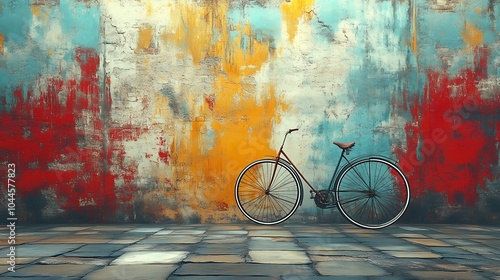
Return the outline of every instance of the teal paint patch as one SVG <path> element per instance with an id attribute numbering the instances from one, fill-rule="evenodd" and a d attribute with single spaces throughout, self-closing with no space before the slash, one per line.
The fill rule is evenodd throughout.
<path id="1" fill-rule="evenodd" d="M 348 51 L 355 63 L 351 65 L 351 70 L 346 81 L 347 85 L 345 95 L 332 97 L 332 100 L 325 100 L 325 104 L 329 107 L 339 103 L 352 108 L 349 115 L 338 118 L 326 115 L 329 108 L 325 108 L 326 119 L 319 122 L 311 129 L 315 140 L 312 144 L 313 149 L 322 152 L 309 156 L 308 165 L 329 166 L 334 167 L 340 151 L 336 146 L 332 145 L 332 141 L 346 142 L 355 141 L 356 145 L 351 154 L 351 158 L 362 155 L 371 154 L 376 154 L 394 158 L 391 135 L 390 131 L 397 128 L 390 127 L 392 107 L 394 99 L 401 99 L 404 92 L 409 86 L 412 65 L 408 57 L 412 55 L 409 44 L 411 36 L 411 23 L 408 3 L 394 3 L 394 1 L 371 2 L 369 7 L 357 2 L 319 0 L 316 4 L 316 14 L 323 25 L 327 23 L 332 30 L 339 30 L 340 24 L 344 21 L 351 24 L 354 37 L 349 42 L 354 45 L 349 47 Z M 330 178 L 325 178 L 325 182 L 319 182 L 324 188 L 328 186 Z M 374 40 L 378 36 L 385 39 L 381 41 Z M 391 62 L 390 57 L 394 58 L 394 66 Z M 317 36 L 315 40 L 322 41 Z M 419 84 L 413 84 L 415 88 Z M 403 58 L 402 62 L 398 59 Z"/>
<path id="2" fill-rule="evenodd" d="M 30 7 L 31 1 L 3 1 L 0 5 L 0 33 L 4 35 L 5 45 L 8 48 L 13 48 L 17 45 L 25 45 L 27 41 L 31 24 L 33 19 L 33 15 Z"/>
<path id="3" fill-rule="evenodd" d="M 0 32 L 4 37 L 4 54 L 0 60 L 0 99 L 5 101 L 0 102 L 0 110 L 8 109 L 13 101 L 13 97 L 12 93 L 16 87 L 26 87 L 21 83 L 28 77 L 36 77 L 34 74 L 38 72 L 40 68 L 28 52 L 23 51 L 28 43 L 30 29 L 33 19 L 33 15 L 30 6 L 30 1 L 3 1 L 0 7 Z"/>
<path id="4" fill-rule="evenodd" d="M 4 1 L 0 9 L 0 33 L 5 36 L 4 46 L 5 50 L 3 56 L 0 60 L 0 101 L 0 110 L 9 110 L 13 101 L 13 93 L 16 88 L 22 88 L 25 96 L 28 88 L 32 88 L 39 77 L 58 75 L 65 76 L 67 71 L 72 71 L 71 67 L 62 67 L 64 61 L 70 66 L 75 58 L 75 49 L 80 47 L 91 48 L 99 48 L 100 38 L 100 10 L 97 4 L 92 5 L 68 0 L 61 0 L 59 5 L 45 5 L 41 6 L 44 16 L 44 20 L 34 18 L 30 7 L 31 1 L 13 1 Z M 62 43 L 53 38 L 48 40 L 53 35 L 54 29 L 60 27 Z"/>
<path id="5" fill-rule="evenodd" d="M 100 10 L 98 5 L 88 6 L 91 4 L 86 4 L 83 2 L 77 2 L 69 0 L 61 0 L 60 4 L 61 18 L 61 24 L 64 34 L 71 40 L 73 45 L 88 48 L 98 48 L 100 40 Z"/>
<path id="6" fill-rule="evenodd" d="M 273 46 L 274 42 L 281 39 L 281 25 L 282 19 L 279 7 L 271 6 L 266 7 L 264 6 L 255 6 L 247 6 L 243 9 L 234 8 L 229 10 L 227 13 L 227 17 L 228 21 L 231 26 L 236 26 L 240 24 L 244 24 L 249 23 L 253 32 L 257 40 L 268 42 Z M 233 31 L 230 35 L 234 38 L 238 33 Z"/>
<path id="7" fill-rule="evenodd" d="M 332 1 L 330 0 L 317 0 L 314 5 L 315 7 L 314 11 L 318 19 L 327 26 L 331 28 L 335 31 L 338 30 L 339 25 L 341 21 L 356 18 L 357 9 L 356 9 L 353 1 L 345 0 Z"/>
<path id="8" fill-rule="evenodd" d="M 464 47 L 464 42 L 462 37 L 462 33 L 464 25 L 464 18 L 460 14 L 449 12 L 442 12 L 425 9 L 425 4 L 422 4 L 419 8 L 419 12 L 417 16 L 418 26 L 419 62 L 422 69 L 435 68 L 441 68 L 443 65 L 438 49 L 453 51 L 458 51 Z M 464 65 L 456 65 L 457 70 Z"/>
<path id="9" fill-rule="evenodd" d="M 493 44 L 498 40 L 498 36 L 499 30 L 495 28 L 494 22 L 491 18 L 489 14 L 490 4 L 490 0 L 478 0 L 473 2 L 469 2 L 471 6 L 466 7 L 466 20 L 470 23 L 476 28 L 482 31 L 484 36 L 483 42 L 485 45 L 489 45 Z M 496 13 L 497 17 L 500 17 L 500 14 Z M 498 19 L 495 20 L 498 21 Z"/>

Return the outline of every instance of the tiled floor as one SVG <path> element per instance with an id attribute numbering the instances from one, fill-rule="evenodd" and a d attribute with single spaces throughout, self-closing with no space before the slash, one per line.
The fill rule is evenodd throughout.
<path id="1" fill-rule="evenodd" d="M 0 279 L 148 279 L 328 279 L 335 278 L 350 279 L 500 279 L 500 227 L 468 225 L 396 225 L 377 231 L 361 229 L 351 225 L 300 225 L 286 224 L 268 227 L 249 224 L 233 225 L 80 225 L 62 226 L 58 225 L 26 226 L 15 228 L 15 272 L 9 271 L 11 249 L 8 244 L 8 229 L 1 229 L 0 252 Z"/>

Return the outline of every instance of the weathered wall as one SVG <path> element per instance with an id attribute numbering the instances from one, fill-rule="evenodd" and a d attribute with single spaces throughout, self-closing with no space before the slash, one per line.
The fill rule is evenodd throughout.
<path id="1" fill-rule="evenodd" d="M 0 8 L 0 146 L 1 178 L 7 178 L 7 163 L 16 164 L 17 208 L 20 220 L 31 222 L 244 222 L 235 204 L 233 192 L 235 179 L 242 168 L 253 159 L 274 154 L 287 128 L 299 127 L 300 131 L 290 137 L 287 147 L 292 157 L 316 186 L 326 185 L 339 151 L 331 145 L 332 140 L 358 142 L 353 154 L 378 153 L 397 158 L 410 179 L 413 199 L 404 220 L 416 222 L 444 222 L 497 223 L 500 219 L 499 153 L 500 123 L 500 5 L 495 1 L 416 0 L 412 1 L 250 0 L 123 1 L 113 0 L 89 1 L 50 0 L 26 1 L 2 0 Z M 307 200 L 292 219 L 296 221 L 331 221 L 332 212 L 316 209 L 312 201 Z M 7 203 L 6 189 L 2 188 L 3 205 Z"/>

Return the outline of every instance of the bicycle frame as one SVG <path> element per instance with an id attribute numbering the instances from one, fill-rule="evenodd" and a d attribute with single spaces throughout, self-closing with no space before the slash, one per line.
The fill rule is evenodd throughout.
<path id="1" fill-rule="evenodd" d="M 288 134 L 298 130 L 299 129 L 290 129 L 285 135 L 284 139 L 281 146 L 275 159 L 276 161 L 272 176 L 268 187 L 265 194 L 269 194 L 270 188 L 273 182 L 277 168 L 279 160 L 284 158 L 280 156 L 283 155 L 287 161 L 294 169 L 300 177 L 309 187 L 311 193 L 313 192 L 317 195 L 322 199 L 326 198 L 315 188 L 312 185 L 307 179 L 300 171 L 297 167 L 285 152 L 284 149 L 284 145 Z M 339 170 L 340 164 L 343 158 L 349 164 L 350 162 L 346 156 L 345 157 L 346 152 L 351 149 L 342 149 L 342 151 L 331 179 L 328 189 L 329 192 L 333 186 Z"/>

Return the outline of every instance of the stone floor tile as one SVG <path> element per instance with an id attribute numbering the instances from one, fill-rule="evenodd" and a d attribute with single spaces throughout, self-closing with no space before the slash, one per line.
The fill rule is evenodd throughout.
<path id="1" fill-rule="evenodd" d="M 498 265 L 498 261 L 490 260 L 484 258 L 484 257 L 477 255 L 467 255 L 467 256 L 459 258 L 447 258 L 446 261 L 450 263 L 453 263 L 465 265 L 473 267 L 488 266 L 494 266 Z"/>
<path id="2" fill-rule="evenodd" d="M 203 238 L 203 243 L 215 243 L 219 244 L 228 243 L 242 243 L 248 240 L 246 236 L 230 235 L 211 235 Z"/>
<path id="3" fill-rule="evenodd" d="M 454 247 L 433 247 L 432 246 L 431 251 L 444 257 L 455 257 L 463 255 L 471 255 L 475 253 L 458 248 Z"/>
<path id="4" fill-rule="evenodd" d="M 225 230 L 221 231 L 211 231 L 210 234 L 213 235 L 247 235 L 248 233 L 248 231 L 244 230 Z"/>
<path id="5" fill-rule="evenodd" d="M 40 264 L 47 265 L 70 264 L 79 264 L 77 265 L 84 264 L 100 266 L 108 265 L 112 260 L 112 258 L 99 258 L 77 257 L 64 257 L 59 256 L 55 257 L 49 257 L 40 259 L 35 263 Z"/>
<path id="6" fill-rule="evenodd" d="M 373 247 L 375 248 L 382 251 L 418 251 L 422 249 L 423 248 L 413 245 L 410 244 L 406 245 L 394 245 L 389 244 L 385 245 L 377 245 Z"/>
<path id="7" fill-rule="evenodd" d="M 252 239 L 249 243 L 249 249 L 252 250 L 281 250 L 285 251 L 296 250 L 304 250 L 294 242 L 278 242 L 270 240 L 258 240 Z"/>
<path id="8" fill-rule="evenodd" d="M 458 246 L 457 248 L 461 249 L 474 253 L 478 254 L 485 255 L 493 254 L 498 255 L 500 254 L 500 250 L 491 247 L 481 246 Z"/>
<path id="9" fill-rule="evenodd" d="M 156 243 L 161 243 L 182 244 L 188 244 L 197 243 L 201 241 L 203 237 L 201 236 L 190 235 L 180 236 L 174 236 L 170 235 L 166 236 L 161 236 L 153 235 L 138 242 L 139 244 Z"/>
<path id="10" fill-rule="evenodd" d="M 241 255 L 199 255 L 191 254 L 184 260 L 184 262 L 203 263 L 212 263 L 210 262 L 217 263 L 243 263 L 245 262 L 245 258 Z"/>
<path id="11" fill-rule="evenodd" d="M 323 235 L 324 236 L 312 237 L 300 237 L 296 238 L 297 241 L 302 244 L 306 246 L 321 246 L 325 244 L 336 244 L 353 243 L 354 239 L 349 237 L 337 237 L 333 236 Z M 356 243 L 358 243 L 357 240 Z"/>
<path id="12" fill-rule="evenodd" d="M 416 233 L 397 233 L 392 235 L 399 238 L 419 238 L 421 239 L 428 238 L 428 237 L 422 234 Z"/>
<path id="13" fill-rule="evenodd" d="M 366 229 L 355 227 L 350 227 L 346 228 L 344 227 L 341 231 L 341 232 L 346 233 L 353 234 L 358 233 L 356 234 L 372 233 L 372 230 Z"/>
<path id="14" fill-rule="evenodd" d="M 205 244 L 196 248 L 194 251 L 195 254 L 212 255 L 224 255 L 228 254 L 231 255 L 235 254 L 240 255 L 244 255 L 246 254 L 248 250 L 248 246 L 245 244 L 238 244 L 230 243 L 223 246 L 218 245 L 220 244 Z"/>
<path id="15" fill-rule="evenodd" d="M 316 262 L 320 262 L 339 261 L 366 261 L 367 258 L 368 260 L 369 255 L 363 256 L 365 257 L 360 257 L 345 255 L 341 256 L 323 255 L 311 255 L 309 254 L 311 260 L 316 263 Z"/>
<path id="16" fill-rule="evenodd" d="M 110 265 L 120 265 L 143 264 L 175 264 L 180 262 L 185 259 L 189 252 L 185 251 L 169 251 L 171 252 L 163 251 L 141 251 L 139 252 L 127 252 L 122 255 L 113 261 Z"/>
<path id="17" fill-rule="evenodd" d="M 59 255 L 76 249 L 83 246 L 85 244 L 24 244 L 16 247 L 16 256 L 21 257 L 27 258 L 46 257 Z M 11 250 L 7 249 L 2 249 L 0 252 L 0 256 L 4 256 Z"/>
<path id="18" fill-rule="evenodd" d="M 489 271 L 494 273 L 500 275 L 500 264 L 496 264 L 498 265 L 491 265 L 485 266 L 481 266 L 480 269 L 483 270 Z"/>
<path id="19" fill-rule="evenodd" d="M 497 236 L 496 236 L 488 234 L 467 234 L 469 235 L 464 235 L 464 238 L 471 239 L 475 239 L 479 240 L 486 239 L 495 239 L 499 237 Z"/>
<path id="20" fill-rule="evenodd" d="M 92 226 L 59 226 L 57 227 L 53 227 L 47 230 L 54 231 L 81 231 L 89 229 Z"/>
<path id="21" fill-rule="evenodd" d="M 356 243 L 329 243 L 325 244 L 324 244 L 316 246 L 310 246 L 306 248 L 309 250 L 331 250 L 350 251 L 362 251 L 367 252 L 372 251 L 374 250 L 365 245 Z"/>
<path id="22" fill-rule="evenodd" d="M 243 229 L 244 228 L 240 225 L 232 224 L 214 224 L 209 227 L 209 230 L 214 231 L 239 231 Z"/>
<path id="23" fill-rule="evenodd" d="M 218 275 L 208 276 L 174 276 L 176 275 L 169 277 L 168 280 L 277 280 L 281 280 L 282 278 L 278 276 L 239 276 L 235 279 L 235 276 L 222 276 Z M 290 279 L 302 280 L 309 279 L 310 275 L 306 278 L 292 278 Z"/>
<path id="24" fill-rule="evenodd" d="M 307 265 L 282 265 L 260 264 L 251 264 L 247 263 L 243 264 L 224 264 L 202 263 L 186 263 L 174 272 L 174 275 L 179 276 L 218 276 L 216 277 L 225 276 L 237 276 L 236 280 L 241 276 L 249 277 L 254 276 L 282 276 L 286 275 L 311 276 L 315 275 L 314 271 Z M 301 279 L 307 279 L 306 277 Z"/>
<path id="25" fill-rule="evenodd" d="M 307 250 L 308 255 L 327 256 L 335 257 L 344 256 L 349 256 L 361 258 L 364 257 L 372 256 L 376 256 L 382 254 L 382 253 L 370 251 L 355 251 L 329 250 Z"/>
<path id="26" fill-rule="evenodd" d="M 358 238 L 358 237 L 361 238 L 372 238 L 370 239 L 376 238 L 380 235 L 379 234 L 367 233 L 356 233 L 352 234 L 352 236 Z"/>
<path id="27" fill-rule="evenodd" d="M 40 240 L 36 241 L 36 243 L 41 244 L 68 244 L 83 243 L 87 244 L 98 243 L 107 243 L 112 241 L 112 236 L 105 234 L 96 234 L 95 236 L 87 235 L 66 235 L 54 236 Z"/>
<path id="28" fill-rule="evenodd" d="M 253 231 L 249 231 L 248 235 L 252 237 L 257 236 L 263 236 L 267 237 L 271 236 L 286 237 L 293 237 L 293 235 L 290 231 L 284 230 L 251 230 Z"/>
<path id="29" fill-rule="evenodd" d="M 446 242 L 453 245 L 458 246 L 470 246 L 468 245 L 475 246 L 480 245 L 480 243 L 470 240 L 464 239 L 460 239 L 454 238 L 452 239 L 446 239 Z"/>
<path id="30" fill-rule="evenodd" d="M 323 239 L 327 238 L 330 239 L 347 238 L 347 236 L 345 234 L 341 233 L 332 233 L 330 234 L 319 231 L 315 231 L 317 232 L 292 232 L 293 236 L 297 238 L 318 238 Z"/>
<path id="31" fill-rule="evenodd" d="M 16 270 L 15 275 L 17 277 L 21 277 L 24 279 L 30 279 L 27 277 L 42 277 L 44 276 L 49 277 L 52 279 L 57 279 L 61 277 L 81 277 L 94 270 L 98 268 L 98 266 L 87 264 L 60 264 L 56 265 L 30 265 L 22 268 L 18 270 Z"/>
<path id="32" fill-rule="evenodd" d="M 299 251 L 249 251 L 250 261 L 254 263 L 271 264 L 307 264 L 311 263 L 311 259 L 303 252 Z"/>
<path id="33" fill-rule="evenodd" d="M 113 239 L 108 242 L 110 244 L 117 244 L 126 245 L 133 244 L 142 240 L 144 237 L 140 236 L 142 237 L 134 237 L 136 238 L 128 237 L 117 237 Z"/>
<path id="34" fill-rule="evenodd" d="M 27 243 L 36 243 L 41 240 L 48 238 L 48 236 L 21 236 L 17 237 L 16 235 L 16 245 L 19 245 Z M 4 238 L 0 239 L 0 244 L 3 245 L 7 245 L 8 240 L 7 238 L 3 239 Z"/>
<path id="35" fill-rule="evenodd" d="M 28 264 L 33 263 L 39 259 L 40 258 L 30 258 L 20 257 L 16 257 L 15 263 L 17 264 L 15 265 Z M 7 264 L 10 260 L 11 259 L 4 257 L 6 258 L 0 258 L 0 264 Z"/>
<path id="36" fill-rule="evenodd" d="M 341 276 L 360 276 L 364 277 L 371 276 L 383 276 L 388 274 L 385 270 L 379 267 L 365 261 L 329 261 L 327 262 L 320 262 L 315 265 L 315 269 L 317 270 L 320 275 Z"/>
<path id="37" fill-rule="evenodd" d="M 123 232 L 131 230 L 135 228 L 136 227 L 125 225 L 100 225 L 98 226 L 94 226 L 91 228 L 92 230 L 103 231 L 108 231 Z"/>
<path id="38" fill-rule="evenodd" d="M 422 227 L 414 226 L 401 226 L 398 228 L 404 229 L 402 230 L 413 231 L 420 232 L 425 231 L 423 232 L 428 231 L 430 230 Z"/>
<path id="39" fill-rule="evenodd" d="M 188 235 L 201 235 L 205 233 L 206 231 L 207 230 L 193 229 L 184 229 L 180 230 L 175 230 L 170 234 L 175 235 L 183 235 L 181 236 Z"/>
<path id="40" fill-rule="evenodd" d="M 472 225 L 459 225 L 454 227 L 454 228 L 461 230 L 475 231 L 484 232 L 491 232 L 492 230 L 493 229 L 478 226 Z"/>
<path id="41" fill-rule="evenodd" d="M 447 263 L 445 264 L 436 264 L 435 266 L 443 270 L 450 271 L 476 271 L 477 269 L 472 268 L 472 267 L 461 264 L 453 264 Z"/>
<path id="42" fill-rule="evenodd" d="M 100 269 L 94 271 L 88 274 L 81 279 L 85 280 L 121 280 L 125 279 L 134 280 L 163 280 L 167 279 L 178 266 L 176 265 L 121 265 L 117 266 L 107 266 Z"/>
<path id="43" fill-rule="evenodd" d="M 139 228 L 132 229 L 126 232 L 129 233 L 155 233 L 160 231 L 164 228 L 162 227 L 137 227 Z"/>
<path id="44" fill-rule="evenodd" d="M 291 237 L 270 236 L 266 237 L 260 236 L 256 236 L 252 237 L 248 237 L 253 241 L 263 241 L 282 242 L 296 242 L 296 239 L 295 239 Z"/>
<path id="45" fill-rule="evenodd" d="M 286 229 L 283 224 L 279 225 L 275 225 L 271 227 L 267 226 L 264 226 L 255 224 L 251 223 L 253 224 L 249 224 L 243 225 L 243 229 L 250 231 L 257 230 L 264 230 L 272 228 L 272 230 L 286 230 Z"/>
<path id="46" fill-rule="evenodd" d="M 384 251 L 384 253 L 386 253 L 392 256 L 399 258 L 416 258 L 429 259 L 433 259 L 442 258 L 442 256 L 431 252 L 421 251 Z"/>
<path id="47" fill-rule="evenodd" d="M 474 272 L 464 272 L 444 271 L 410 271 L 409 274 L 410 274 L 418 279 L 434 279 L 438 280 L 449 279 L 459 280 L 462 279 L 466 280 L 475 279 L 487 279 Z"/>
<path id="48" fill-rule="evenodd" d="M 437 247 L 441 247 L 452 246 L 452 245 L 439 240 L 427 238 L 428 239 L 416 238 L 404 238 L 410 242 L 426 246 Z"/>
<path id="49" fill-rule="evenodd" d="M 304 226 L 306 227 L 298 226 L 288 226 L 285 228 L 295 233 L 301 233 L 305 234 L 309 233 L 311 234 L 315 234 L 319 233 L 327 235 L 337 234 L 341 234 L 343 235 L 339 230 L 331 227 L 331 226 L 324 227 Z"/>
<path id="50" fill-rule="evenodd" d="M 151 251 L 155 244 L 149 243 L 151 244 L 135 244 L 127 246 L 121 249 L 122 252 L 126 252 L 145 251 Z"/>
<path id="51" fill-rule="evenodd" d="M 101 231 L 91 230 L 86 230 L 82 231 L 75 232 L 72 234 L 79 235 L 97 235 L 102 233 Z"/>
<path id="52" fill-rule="evenodd" d="M 309 276 L 306 278 L 294 276 L 290 276 L 285 276 L 281 278 L 284 280 L 329 280 L 333 279 L 348 280 L 368 280 L 366 279 L 375 280 L 379 280 L 377 279 L 384 280 L 388 279 L 395 280 L 399 280 L 397 279 L 405 280 L 407 279 L 401 278 L 400 278 L 392 276 L 390 278 L 387 276 L 372 276 L 368 277 L 358 276 L 346 276 L 340 277 L 324 276 L 318 275 L 320 276 Z"/>
<path id="53" fill-rule="evenodd" d="M 161 243 L 159 244 L 151 244 L 152 246 L 150 250 L 151 251 L 186 251 L 190 252 L 195 250 L 200 245 L 196 244 L 179 244 L 173 243 L 171 244 Z"/>
<path id="54" fill-rule="evenodd" d="M 475 241 L 480 243 L 484 245 L 485 245 L 498 249 L 500 249 L 500 239 L 492 240 L 487 239 L 483 239 L 481 240 L 475 240 Z"/>
<path id="55" fill-rule="evenodd" d="M 153 234 L 156 236 L 159 235 L 167 235 L 171 234 L 174 230 L 166 229 L 162 230 L 161 230 Z"/>
<path id="56" fill-rule="evenodd" d="M 89 271 L 87 275 L 108 279 L 114 268 L 139 266 L 128 274 L 139 279 L 154 279 L 154 273 L 149 276 L 140 266 L 157 268 L 174 266 L 169 279 L 327 279 L 334 277 L 341 279 L 420 279 L 408 272 L 433 272 L 426 275 L 422 274 L 422 279 L 477 276 L 490 279 L 500 276 L 500 227 L 459 225 L 395 225 L 382 230 L 366 231 L 349 224 L 311 225 L 301 225 L 288 222 L 277 226 L 267 227 L 249 224 L 186 225 L 182 224 L 152 225 L 64 225 L 20 226 L 16 241 L 24 240 L 28 243 L 16 244 L 16 270 L 31 269 L 54 269 L 67 267 L 91 265 L 102 272 Z M 7 259 L 3 256 L 4 264 L 0 263 L 0 278 L 35 279 L 80 279 L 81 275 L 23 275 L 16 277 L 7 273 Z M 359 275 L 320 275 L 316 269 L 340 273 L 342 269 L 353 271 Z M 285 254 L 306 256 L 306 264 L 289 265 L 294 258 Z M 0 246 L 0 258 L 10 250 L 5 244 Z M 358 269 L 361 264 L 373 265 L 365 271 Z M 440 274 L 435 278 L 434 272 L 455 272 L 447 275 Z M 7 233 L 5 229 L 0 228 L 0 235 Z M 288 264 L 271 264 L 265 262 L 284 263 Z M 341 268 L 334 271 L 334 264 Z"/>
<path id="57" fill-rule="evenodd" d="M 87 244 L 73 251 L 64 254 L 65 256 L 74 257 L 103 257 L 118 256 L 122 254 L 116 252 L 126 247 L 125 245 L 111 244 Z"/>

